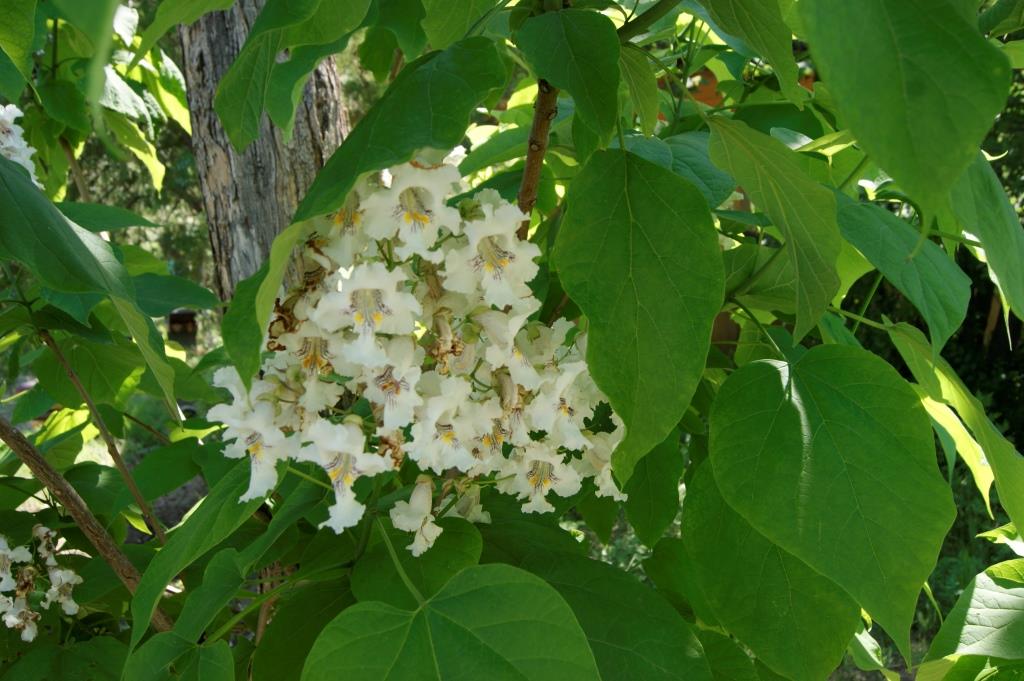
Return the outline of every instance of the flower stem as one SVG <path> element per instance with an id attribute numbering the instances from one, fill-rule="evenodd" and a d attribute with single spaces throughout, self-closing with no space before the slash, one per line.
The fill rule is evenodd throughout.
<path id="1" fill-rule="evenodd" d="M 294 467 L 289 465 L 286 470 L 287 473 L 290 473 L 300 478 L 331 491 L 333 491 L 333 487 L 314 477 Z"/>

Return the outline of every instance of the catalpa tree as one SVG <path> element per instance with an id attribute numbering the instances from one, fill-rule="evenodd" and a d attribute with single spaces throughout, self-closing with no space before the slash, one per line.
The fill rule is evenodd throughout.
<path id="1" fill-rule="evenodd" d="M 0 429 L 0 669 L 5 679 L 402 680 L 436 679 L 623 680 L 825 679 L 843 662 L 896 679 L 895 666 L 929 679 L 1017 678 L 1024 669 L 1024 557 L 994 563 L 968 582 L 951 610 L 933 600 L 929 581 L 965 490 L 951 491 L 952 468 L 965 465 L 988 514 L 979 546 L 995 541 L 1024 556 L 1024 459 L 942 353 L 966 319 L 973 283 L 957 263 L 983 262 L 1009 333 L 1024 316 L 1024 230 L 982 143 L 1004 109 L 1021 55 L 1024 2 L 951 0 L 269 0 L 240 8 L 219 0 L 166 0 L 141 10 L 109 1 L 6 0 L 0 21 L 0 239 L 4 292 L 0 314 L 7 394 Z M 90 187 L 84 163 L 96 153 L 140 164 L 158 190 L 168 169 L 157 145 L 166 129 L 191 132 L 212 231 L 222 214 L 277 197 L 275 188 L 227 196 L 223 190 L 260 144 L 320 170 L 308 187 L 282 167 L 276 178 L 303 196 L 285 223 L 247 227 L 213 243 L 224 302 L 121 234 L 151 224 Z M 328 158 L 301 158 L 310 125 L 309 93 L 340 52 L 379 78 L 382 92 Z M 204 353 L 165 339 L 167 313 L 180 308 L 213 310 L 221 333 Z M 207 30 L 230 17 L 248 16 L 244 42 L 206 90 L 214 66 L 194 56 L 223 42 Z M 169 524 L 153 506 L 198 476 L 205 486 L 186 515 Z M 937 608 L 943 623 L 931 640 L 910 639 L 919 604 Z M 883 285 L 906 303 L 873 319 L 869 302 Z M 640 545 L 627 564 L 601 548 L 626 535 Z M 134 452 L 128 429 L 143 428 L 158 445 Z M 135 406 L 148 399 L 166 414 L 147 424 Z M 256 230 L 280 232 L 262 252 Z M 184 52 L 166 34 L 181 23 Z"/>

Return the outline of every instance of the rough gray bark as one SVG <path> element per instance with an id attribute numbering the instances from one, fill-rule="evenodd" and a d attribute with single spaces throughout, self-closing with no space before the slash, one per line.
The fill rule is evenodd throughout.
<path id="1" fill-rule="evenodd" d="M 288 143 L 264 114 L 260 137 L 241 154 L 233 148 L 212 106 L 218 83 L 236 57 L 265 0 L 240 0 L 229 10 L 207 14 L 192 25 L 180 29 L 183 62 L 191 113 L 193 150 L 203 192 L 219 292 L 224 300 L 230 297 L 237 282 L 255 272 L 267 256 L 274 236 L 289 224 L 295 208 L 323 164 L 348 132 L 347 118 L 341 100 L 341 88 L 333 59 L 324 60 L 310 78 L 296 114 L 293 136 Z"/>

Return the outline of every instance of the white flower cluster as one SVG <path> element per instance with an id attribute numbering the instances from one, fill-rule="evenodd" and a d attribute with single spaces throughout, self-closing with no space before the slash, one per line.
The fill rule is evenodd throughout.
<path id="1" fill-rule="evenodd" d="M 36 185 L 40 186 L 35 173 L 35 168 L 32 158 L 35 150 L 26 143 L 22 127 L 13 121 L 24 114 L 16 105 L 9 105 L 0 105 L 0 155 L 24 167 Z"/>
<path id="2" fill-rule="evenodd" d="M 490 519 L 479 503 L 481 484 L 522 499 L 524 512 L 550 512 L 549 492 L 567 498 L 580 490 L 583 477 L 594 477 L 597 494 L 623 498 L 611 477 L 609 459 L 624 431 L 616 416 L 612 433 L 588 429 L 595 407 L 605 399 L 589 376 L 583 353 L 584 338 L 563 318 L 549 326 L 533 318 L 541 305 L 527 284 L 537 273 L 538 246 L 516 236 L 526 215 L 488 188 L 453 207 L 447 201 L 465 190 L 454 165 L 413 162 L 360 182 L 341 211 L 323 223 L 302 252 L 303 282 L 280 299 L 267 335 L 270 354 L 248 392 L 233 367 L 218 370 L 214 383 L 231 391 L 233 402 L 212 407 L 208 418 L 225 424 L 226 456 L 251 458 L 251 484 L 243 499 L 261 498 L 276 485 L 280 460 L 311 461 L 323 467 L 332 482 L 336 500 L 326 524 L 339 533 L 361 521 L 365 508 L 352 489 L 356 480 L 396 469 L 407 456 L 421 472 L 409 501 L 398 502 L 390 512 L 395 528 L 416 534 L 409 549 L 417 556 L 428 548 L 440 533 L 434 509 L 480 523 Z"/>
<path id="3" fill-rule="evenodd" d="M 56 533 L 40 524 L 33 527 L 33 536 L 37 543 L 34 555 L 28 546 L 11 547 L 6 537 L 0 535 L 0 615 L 6 627 L 21 631 L 21 640 L 29 642 L 35 639 L 41 613 L 32 609 L 29 598 L 37 589 L 37 579 L 45 574 L 48 585 L 38 606 L 46 610 L 54 603 L 59 603 L 65 615 L 76 615 L 80 606 L 73 600 L 72 589 L 83 580 L 73 570 L 60 566 L 57 560 Z M 8 592 L 13 592 L 12 596 L 4 595 Z"/>

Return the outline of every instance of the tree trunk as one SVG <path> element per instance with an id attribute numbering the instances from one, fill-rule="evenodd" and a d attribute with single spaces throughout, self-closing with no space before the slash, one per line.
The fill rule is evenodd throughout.
<path id="1" fill-rule="evenodd" d="M 192 126 L 192 144 L 205 204 L 219 293 L 225 300 L 231 296 L 238 281 L 256 272 L 268 255 L 274 236 L 289 224 L 298 203 L 317 173 L 348 131 L 348 122 L 341 100 L 341 88 L 333 59 L 325 59 L 311 76 L 297 111 L 292 139 L 288 142 L 264 114 L 259 138 L 240 154 L 232 146 L 212 106 L 217 85 L 236 57 L 265 0 L 240 0 L 231 9 L 207 14 L 192 25 L 179 29 Z"/>

